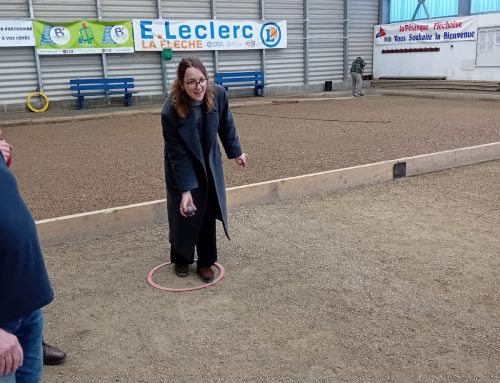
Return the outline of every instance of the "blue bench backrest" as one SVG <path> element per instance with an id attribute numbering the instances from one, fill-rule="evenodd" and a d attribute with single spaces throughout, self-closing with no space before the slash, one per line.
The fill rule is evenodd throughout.
<path id="1" fill-rule="evenodd" d="M 134 82 L 134 78 L 86 78 L 84 79 L 71 79 L 70 81 L 71 87 L 70 85 L 71 90 L 75 91 L 90 90 L 95 90 L 124 89 L 126 90 L 131 88 L 135 88 Z"/>
<path id="2" fill-rule="evenodd" d="M 264 76 L 263 72 L 257 71 L 249 71 L 245 72 L 220 72 L 216 73 L 215 78 L 215 82 L 221 85 L 229 83 L 248 83 L 252 82 L 258 84 L 264 83 Z"/>
<path id="3" fill-rule="evenodd" d="M 81 78 L 83 79 L 77 78 L 79 79 L 72 79 L 70 80 L 70 84 L 97 84 L 118 83 L 132 83 L 134 82 L 134 78 Z"/>

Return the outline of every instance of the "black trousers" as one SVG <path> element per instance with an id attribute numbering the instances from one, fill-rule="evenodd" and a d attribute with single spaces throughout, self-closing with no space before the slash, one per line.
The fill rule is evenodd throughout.
<path id="1" fill-rule="evenodd" d="M 196 251 L 198 256 L 197 265 L 199 267 L 211 267 L 217 260 L 216 233 L 216 209 L 218 209 L 218 204 L 213 181 L 209 183 L 206 208 L 205 209 L 201 227 L 196 243 Z M 171 246 L 170 258 L 172 263 L 177 264 L 192 264 L 194 261 L 194 252 L 188 257 L 181 254 Z"/>

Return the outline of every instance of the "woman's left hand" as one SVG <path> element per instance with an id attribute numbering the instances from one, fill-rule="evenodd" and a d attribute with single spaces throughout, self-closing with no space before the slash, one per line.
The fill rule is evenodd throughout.
<path id="1" fill-rule="evenodd" d="M 248 155 L 246 153 L 242 153 L 240 156 L 235 159 L 236 163 L 239 165 L 240 169 L 244 169 L 246 165 L 248 159 Z"/>

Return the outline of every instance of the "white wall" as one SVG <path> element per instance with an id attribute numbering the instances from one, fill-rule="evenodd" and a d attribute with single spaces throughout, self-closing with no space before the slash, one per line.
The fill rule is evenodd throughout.
<path id="1" fill-rule="evenodd" d="M 374 36 L 373 74 L 375 79 L 382 77 L 391 77 L 400 76 L 404 77 L 441 76 L 446 76 L 448 80 L 467 80 L 500 81 L 500 65 L 493 67 L 487 67 L 475 66 L 477 40 L 472 41 L 420 43 L 415 43 L 383 45 L 376 45 Z M 474 16 L 478 18 L 478 28 L 500 26 L 500 13 L 493 13 Z M 382 54 L 382 49 L 398 49 L 428 47 L 440 47 L 440 52 L 422 52 Z"/>

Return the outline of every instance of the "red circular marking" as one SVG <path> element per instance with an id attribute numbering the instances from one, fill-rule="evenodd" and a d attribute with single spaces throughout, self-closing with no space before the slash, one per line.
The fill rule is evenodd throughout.
<path id="1" fill-rule="evenodd" d="M 147 282 L 153 287 L 164 291 L 177 292 L 181 292 L 197 290 L 205 288 L 215 284 L 222 279 L 225 273 L 225 269 L 221 264 L 217 262 L 213 265 L 219 269 L 219 274 L 217 278 L 213 281 L 209 283 L 205 283 L 201 285 L 187 288 L 175 288 L 167 287 L 159 285 L 154 281 L 153 276 L 155 272 L 161 268 L 171 264 L 171 262 L 168 262 L 157 266 L 150 271 L 147 276 Z"/>

